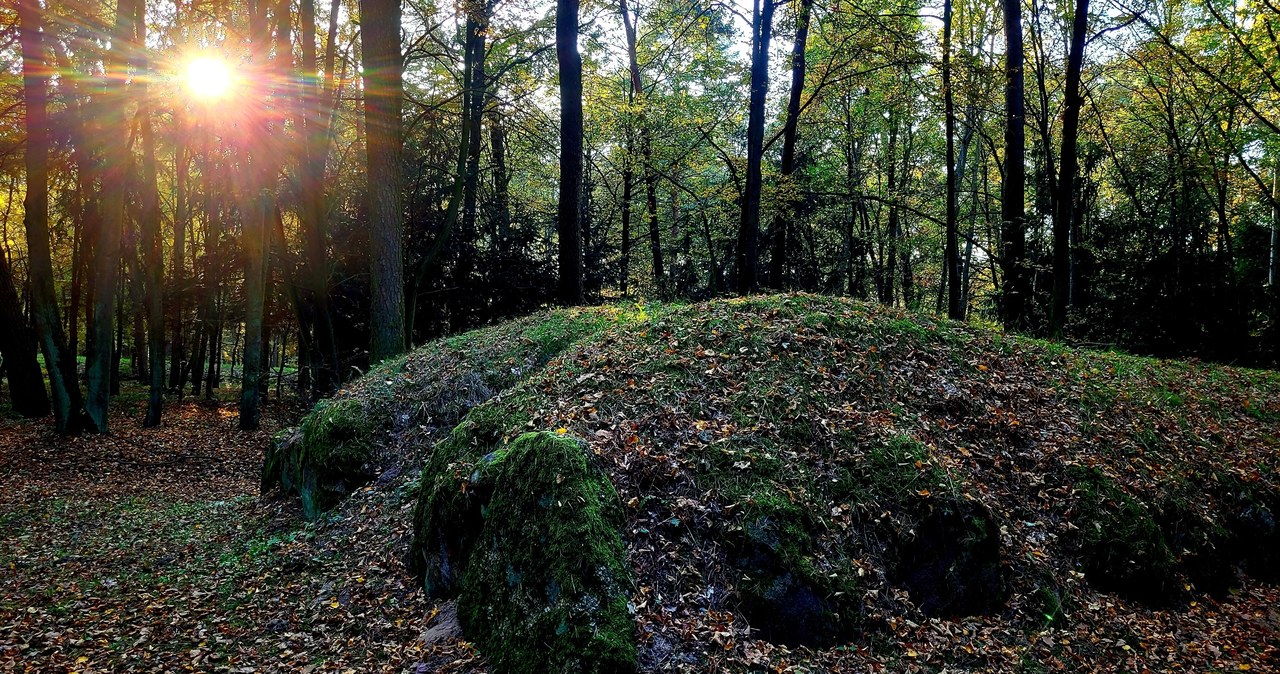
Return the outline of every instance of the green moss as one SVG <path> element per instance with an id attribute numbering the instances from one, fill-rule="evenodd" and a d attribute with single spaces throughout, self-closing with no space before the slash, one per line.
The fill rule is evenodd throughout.
<path id="1" fill-rule="evenodd" d="M 522 435 L 486 465 L 484 471 L 492 475 L 493 494 L 484 514 L 484 527 L 464 576 L 459 599 L 459 614 L 463 626 L 499 671 L 531 674 L 551 671 L 612 673 L 636 670 L 635 629 L 626 604 L 631 585 L 619 531 L 623 523 L 617 495 L 608 479 L 588 465 L 584 451 L 576 441 L 545 432 Z"/>
<path id="2" fill-rule="evenodd" d="M 411 545 L 410 562 L 413 571 L 424 578 L 424 586 L 429 595 L 440 597 L 454 596 L 482 525 L 481 512 L 492 493 L 493 476 L 489 466 L 499 451 L 503 451 L 509 434 L 523 427 L 528 419 L 527 414 L 516 410 L 525 409 L 521 398 L 512 400 L 496 399 L 475 408 L 435 448 L 422 473 L 419 495 L 414 514 L 415 535 Z"/>
<path id="3" fill-rule="evenodd" d="M 1145 601 L 1156 603 L 1166 603 L 1177 590 L 1176 561 L 1163 532 L 1147 508 L 1096 469 L 1087 469 L 1077 466 L 1070 470 L 1078 497 L 1077 510 L 1080 529 L 1080 552 L 1084 570 L 1091 583 L 1102 589 L 1113 591 Z"/>
<path id="4" fill-rule="evenodd" d="M 313 518 L 339 501 L 349 492 L 372 477 L 366 469 L 374 447 L 373 440 L 374 427 L 360 402 L 351 398 L 322 400 L 296 431 L 286 431 L 275 435 L 264 462 L 262 484 L 263 491 L 278 484 L 288 493 L 297 493 L 301 498 L 304 512 L 308 518 Z"/>
<path id="5" fill-rule="evenodd" d="M 424 471 L 416 515 L 412 559 L 431 596 L 458 596 L 460 619 L 467 634 L 490 659 L 498 672 L 634 672 L 636 659 L 634 627 L 627 605 L 631 582 L 620 535 L 622 516 L 617 495 L 607 477 L 589 465 L 583 447 L 572 439 L 550 433 L 526 433 L 505 444 L 506 434 L 526 425 L 519 401 L 506 399 L 477 407 L 437 448 Z"/>

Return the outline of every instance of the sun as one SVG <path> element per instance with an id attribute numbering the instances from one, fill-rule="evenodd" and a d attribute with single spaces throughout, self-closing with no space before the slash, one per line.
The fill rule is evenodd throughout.
<path id="1" fill-rule="evenodd" d="M 185 88 L 196 98 L 209 101 L 217 100 L 226 97 L 234 85 L 234 78 L 230 65 L 224 60 L 216 57 L 206 56 L 201 56 L 193 59 L 187 64 L 185 76 Z"/>

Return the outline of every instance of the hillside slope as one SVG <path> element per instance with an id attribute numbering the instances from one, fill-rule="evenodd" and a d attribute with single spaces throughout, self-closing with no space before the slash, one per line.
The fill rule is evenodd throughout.
<path id="1" fill-rule="evenodd" d="M 546 665 L 585 671 L 783 671 L 939 670 L 1062 671 L 1271 670 L 1280 667 L 1276 577 L 1280 569 L 1280 379 L 1275 374 L 1076 350 L 840 299 L 791 295 L 682 306 L 558 311 L 439 342 L 379 368 L 313 414 L 274 451 L 263 478 L 303 492 L 315 513 L 357 490 L 362 495 L 421 473 L 409 560 L 435 597 L 456 599 L 466 636 L 502 670 L 535 671 Z M 581 552 L 598 561 L 575 569 L 556 562 Z M 407 508 L 386 508 L 376 517 L 408 518 Z M 582 659 L 588 644 L 610 656 Z"/>

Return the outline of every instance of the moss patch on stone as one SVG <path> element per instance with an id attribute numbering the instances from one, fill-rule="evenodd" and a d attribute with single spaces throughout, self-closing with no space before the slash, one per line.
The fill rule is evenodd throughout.
<path id="1" fill-rule="evenodd" d="M 373 448 L 373 426 L 359 400 L 347 398 L 322 401 L 302 422 L 298 430 L 279 433 L 268 450 L 262 474 L 263 491 L 278 484 L 288 493 L 297 493 L 301 498 L 306 517 L 313 518 L 339 501 L 348 493 L 373 477 L 367 467 Z"/>
<path id="2" fill-rule="evenodd" d="M 622 515 L 615 490 L 604 474 L 589 464 L 583 445 L 570 438 L 547 432 L 523 434 L 504 446 L 492 434 L 506 419 L 495 405 L 481 407 L 441 445 L 425 471 L 415 521 L 414 562 L 432 596 L 458 596 L 459 616 L 465 632 L 491 661 L 496 671 L 529 674 L 551 671 L 610 674 L 636 670 L 635 628 L 627 604 L 632 585 L 621 540 Z M 487 436 L 494 444 L 476 443 Z"/>
<path id="3" fill-rule="evenodd" d="M 1074 466 L 1070 472 L 1078 498 L 1076 509 L 1080 529 L 1079 544 L 1082 565 L 1087 578 L 1096 587 L 1152 604 L 1167 604 L 1179 594 L 1176 560 L 1160 527 L 1146 507 L 1098 470 Z"/>

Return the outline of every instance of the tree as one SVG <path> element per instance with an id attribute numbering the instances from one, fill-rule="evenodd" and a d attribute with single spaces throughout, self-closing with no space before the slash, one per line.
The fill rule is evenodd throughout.
<path id="1" fill-rule="evenodd" d="M 808 38 L 812 0 L 796 0 L 796 28 L 791 67 L 792 79 L 783 131 L 783 145 L 780 170 L 782 183 L 791 189 L 789 184 L 796 167 L 796 146 L 802 97 L 806 73 L 806 47 Z M 771 236 L 771 251 L 769 284 L 771 288 L 782 289 L 785 285 L 785 273 L 788 242 L 795 217 L 795 209 L 797 201 L 789 189 L 774 221 Z"/>
<path id="2" fill-rule="evenodd" d="M 161 421 L 165 381 L 164 294 L 163 242 L 161 232 L 161 213 L 155 138 L 149 89 L 146 79 L 142 78 L 137 86 L 138 115 L 143 154 L 142 177 L 139 187 L 141 205 L 140 214 L 145 267 L 145 293 L 148 361 L 149 365 L 149 394 L 144 427 L 158 426 Z M 146 2 L 138 2 L 135 8 L 133 45 L 146 45 Z M 147 72 L 148 60 L 144 49 L 135 49 L 134 58 L 137 72 Z"/>
<path id="3" fill-rule="evenodd" d="M 1071 293 L 1071 237 L 1078 167 L 1078 142 L 1080 111 L 1083 101 L 1080 90 L 1087 25 L 1089 0 L 1076 0 L 1067 66 L 1064 100 L 1059 174 L 1053 226 L 1053 290 L 1049 330 L 1052 337 L 1059 338 L 1063 336 Z"/>
<path id="4" fill-rule="evenodd" d="M 759 226 L 762 183 L 762 166 L 765 106 L 768 89 L 768 56 L 772 32 L 773 17 L 776 7 L 774 0 L 755 0 L 753 15 L 749 102 L 748 107 L 747 152 L 747 167 L 741 204 L 737 251 L 737 291 L 741 296 L 755 291 L 757 280 Z"/>
<path id="5" fill-rule="evenodd" d="M 370 227 L 370 257 L 371 335 L 370 360 L 375 363 L 402 353 L 406 342 L 400 191 L 402 130 L 401 107 L 403 98 L 402 61 L 400 46 L 401 10 L 399 0 L 360 0 L 361 40 L 364 86 L 364 111 L 366 131 L 367 211 Z"/>
<path id="6" fill-rule="evenodd" d="M 942 52 L 942 71 L 945 118 L 946 166 L 945 249 L 944 254 L 948 317 L 954 320 L 965 320 L 966 309 L 962 291 L 958 242 L 957 171 L 955 157 L 955 117 L 951 59 L 953 22 L 953 0 L 944 0 L 944 8 Z"/>
<path id="7" fill-rule="evenodd" d="M 557 0 L 555 23 L 556 52 L 559 71 L 560 103 L 560 176 L 557 215 L 557 232 L 559 243 L 559 300 L 567 307 L 583 302 L 582 252 L 580 227 L 581 223 L 581 195 L 583 175 L 583 141 L 582 62 L 578 48 L 579 22 L 579 0 Z"/>
<path id="8" fill-rule="evenodd" d="M 1001 185 L 1001 263 L 1004 280 L 1002 303 L 1002 315 L 1007 330 L 1021 330 L 1026 328 L 1027 303 L 1031 293 L 1026 265 L 1025 182 L 1025 113 L 1021 0 L 1004 0 L 1005 64 L 1006 83 L 1005 92 L 1005 142 L 1004 173 Z"/>
<path id="9" fill-rule="evenodd" d="M 26 107 L 26 196 L 24 206 L 24 221 L 28 251 L 33 311 L 38 336 L 50 384 L 56 427 L 59 433 L 75 433 L 84 426 L 83 404 L 76 374 L 75 354 L 69 350 L 58 313 L 50 246 L 49 224 L 48 167 L 49 143 L 47 107 L 49 71 L 43 40 L 41 20 L 42 10 L 37 0 L 23 0 L 17 4 L 23 68 L 23 94 Z"/>
<path id="10" fill-rule="evenodd" d="M 322 394 L 331 392 L 340 381 L 340 365 L 330 303 L 330 271 L 327 253 L 328 208 L 324 178 L 331 144 L 330 108 L 337 104 L 334 75 L 338 21 L 338 0 L 331 2 L 328 31 L 324 51 L 324 77 L 322 85 L 317 69 L 315 0 L 301 0 L 299 4 L 299 20 L 302 51 L 301 67 L 303 78 L 300 103 L 303 128 L 299 162 L 299 179 L 301 200 L 300 221 L 304 244 L 305 269 L 303 277 L 310 308 L 314 344 L 316 348 L 315 387 Z"/>

